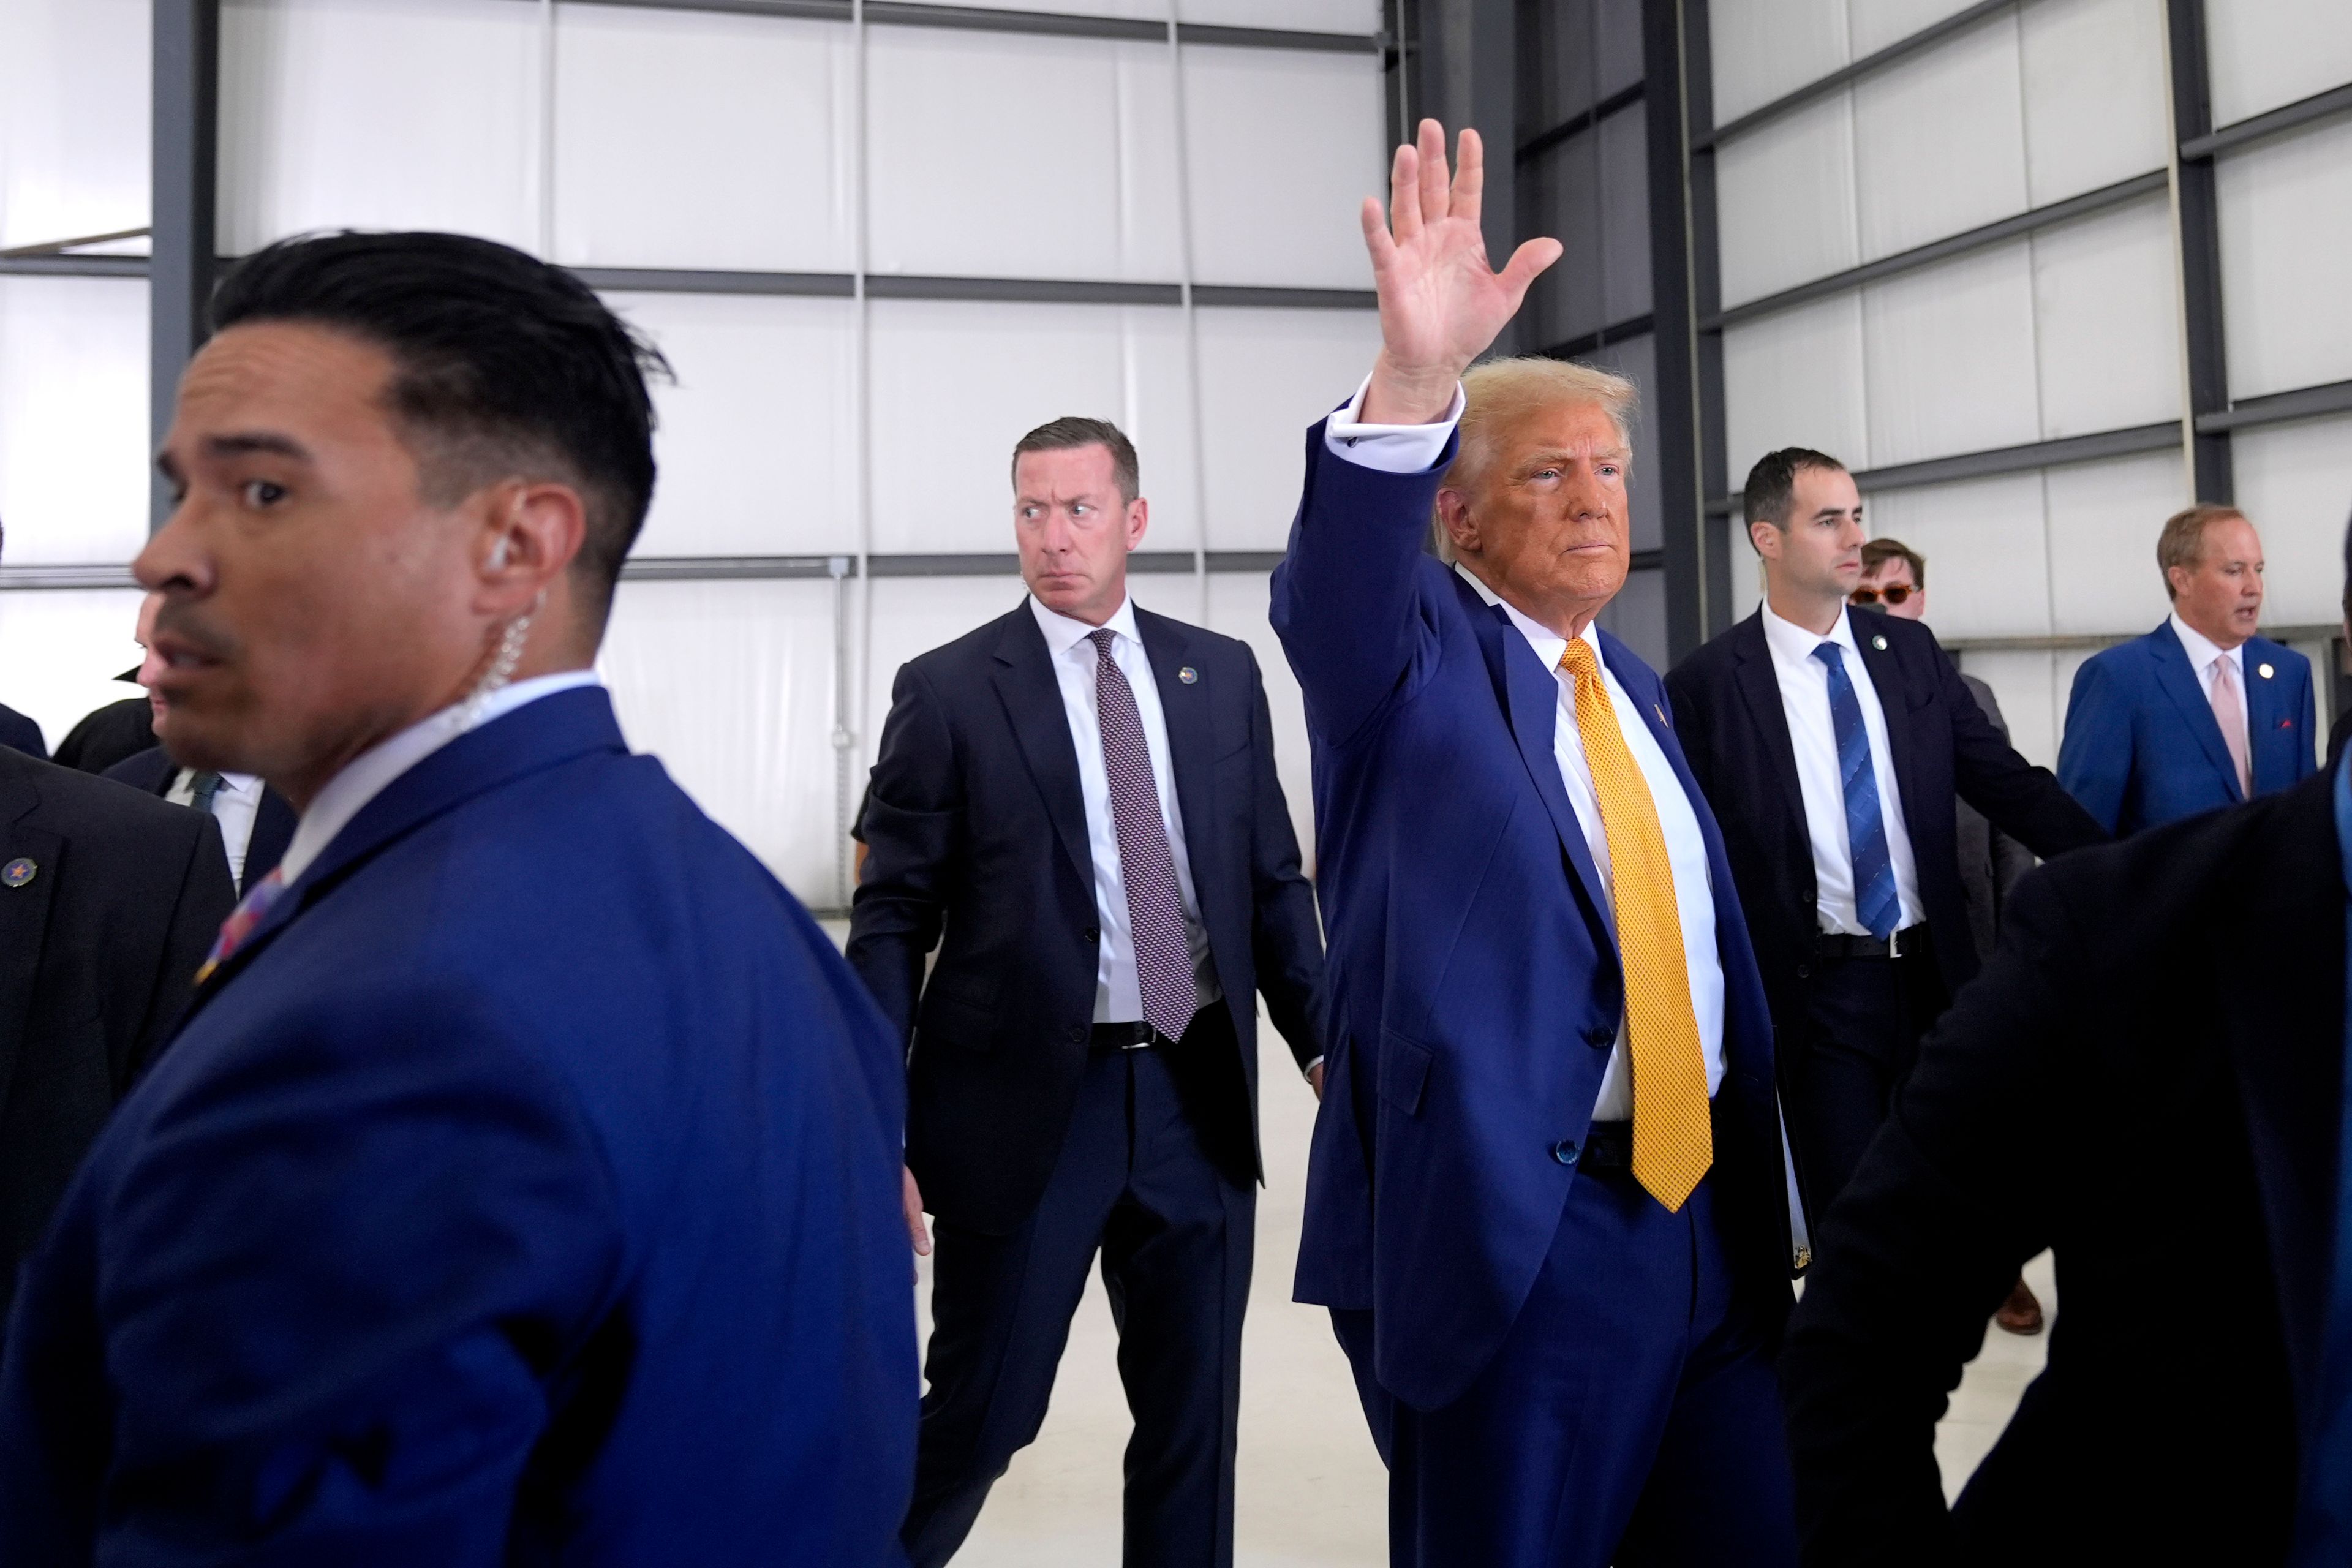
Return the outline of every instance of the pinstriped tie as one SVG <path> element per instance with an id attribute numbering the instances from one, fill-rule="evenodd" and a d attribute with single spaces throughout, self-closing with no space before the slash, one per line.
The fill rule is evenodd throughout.
<path id="1" fill-rule="evenodd" d="M 1593 780 L 1611 860 L 1611 890 L 1624 980 L 1633 1104 L 1633 1175 L 1670 1213 L 1679 1209 L 1713 1163 L 1713 1152 L 1705 1062 L 1692 997 L 1672 866 L 1650 788 L 1627 745 L 1590 645 L 1571 638 L 1559 665 L 1575 679 L 1575 713 L 1581 743 Z"/>

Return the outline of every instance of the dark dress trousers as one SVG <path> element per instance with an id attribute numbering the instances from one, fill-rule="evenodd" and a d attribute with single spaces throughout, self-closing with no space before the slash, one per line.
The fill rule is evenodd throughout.
<path id="1" fill-rule="evenodd" d="M 110 703 L 83 717 L 58 746 L 54 758 L 58 763 L 87 773 L 102 774 L 110 767 L 157 744 L 152 727 L 152 707 L 148 698 L 143 695 Z"/>
<path id="2" fill-rule="evenodd" d="M 294 835 L 299 817 L 289 800 L 265 784 L 247 847 L 238 886 L 239 893 L 260 880 L 278 866 Z M 101 775 L 160 797 L 170 794 L 181 768 L 159 747 L 152 747 L 104 770 Z"/>
<path id="3" fill-rule="evenodd" d="M 49 754 L 39 726 L 29 717 L 5 706 L 0 706 L 0 746 L 14 750 L 39 760 L 48 760 Z"/>
<path id="4" fill-rule="evenodd" d="M 114 1106 L 151 1061 L 193 994 L 194 976 L 235 900 L 216 824 L 102 781 L 7 750 L 0 752 L 0 1314 L 5 1314 L 21 1262 L 36 1246 L 71 1175 Z"/>
<path id="5" fill-rule="evenodd" d="M 2346 1041 L 2345 883 L 2328 780 L 2322 776 L 2246 806 L 2066 857 L 2020 884 L 1994 957 L 1923 1044 L 1916 1067 L 1846 1191 L 1821 1225 L 1815 1262 L 1782 1362 L 1808 1565 L 2169 1563 L 2279 1564 L 2285 1560 L 2301 1452 L 2315 1418 L 2336 1223 Z M 2045 1367 L 1948 1517 L 1933 1450 L 1934 1425 L 2024 1259 L 2053 1247 L 2064 1308 Z M 2187 1324 L 2180 1308 L 2182 1272 L 2230 1280 L 2242 1300 L 2223 1332 Z"/>
<path id="6" fill-rule="evenodd" d="M 910 1469 L 918 1372 L 898 1189 L 902 1080 L 885 1025 L 814 921 L 740 845 L 701 814 L 653 759 L 629 755 L 603 690 L 547 695 L 455 738 L 368 800 L 202 987 L 179 1034 L 100 1136 L 26 1275 L 0 1373 L 0 1561 L 14 1563 L 653 1564 L 887 1564 Z M 89 781 L 178 825 L 215 831 L 200 816 Z"/>
<path id="7" fill-rule="evenodd" d="M 917 1567 L 947 1560 L 976 1519 L 990 1486 L 1039 1428 L 1069 1322 L 1097 1248 L 1121 1333 L 1119 1364 L 1137 1425 L 1127 1455 L 1126 1561 L 1130 1564 L 1230 1563 L 1241 1320 L 1249 1280 L 1256 1179 L 1257 995 L 1301 1067 L 1322 1053 L 1321 936 L 1275 766 L 1268 705 L 1247 645 L 1139 609 L 1134 616 L 1162 709 L 1188 864 L 1222 999 L 1198 1014 L 1180 1042 L 1131 1051 L 1105 1046 L 1094 1027 L 1100 934 L 1086 808 L 1072 730 L 1043 632 L 1027 605 L 910 662 L 899 672 L 861 822 L 868 850 L 846 952 L 909 1050 L 907 1160 L 938 1223 L 932 1334 L 914 1504 L 904 1534 Z"/>
<path id="8" fill-rule="evenodd" d="M 1302 686 L 1315 763 L 1319 890 L 1331 950 L 1331 1054 L 1312 1148 L 1296 1297 L 1329 1307 L 1390 1472 L 1390 1556 L 1402 1568 L 1769 1567 L 1794 1558 L 1787 1462 L 1769 1356 L 1789 1307 L 1793 1247 L 1769 1016 L 1716 821 L 1687 772 L 1663 684 L 1622 641 L 1600 633 L 1600 650 L 1687 799 L 1704 843 L 1722 984 L 1724 1078 L 1714 1098 L 1713 1164 L 1688 1201 L 1671 1213 L 1612 1160 L 1592 1115 L 1626 1009 L 1613 910 L 1557 761 L 1560 683 L 1504 613 L 1423 550 L 1434 495 L 1458 437 L 1423 472 L 1385 473 L 1331 453 L 1321 423 L 1307 433 L 1305 494 L 1272 589 L 1272 619 Z"/>
<path id="9" fill-rule="evenodd" d="M 1851 958 L 1823 951 L 1815 865 L 1787 714 L 1759 610 L 1685 658 L 1666 679 L 1686 756 L 1718 817 L 1771 1006 L 1800 1167 L 1811 1205 L 1832 1203 L 1885 1113 L 1888 1096 L 1908 1070 L 1920 1036 L 1979 967 L 1958 857 L 1956 802 L 1963 799 L 2032 851 L 2048 858 L 2108 837 L 2047 772 L 2024 761 L 1984 713 L 1931 631 L 1923 624 L 1851 608 L 1846 613 L 1885 720 L 1927 930 L 1925 943 L 1906 957 Z"/>

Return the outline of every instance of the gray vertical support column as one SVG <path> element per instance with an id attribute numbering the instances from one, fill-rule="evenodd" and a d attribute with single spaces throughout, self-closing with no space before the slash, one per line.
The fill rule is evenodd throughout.
<path id="1" fill-rule="evenodd" d="M 2185 157 L 2176 152 L 2176 195 L 2181 248 L 2182 306 L 2185 317 L 2189 406 L 2184 418 L 2194 496 L 2199 501 L 2229 503 L 2235 499 L 2230 432 L 2197 433 L 2195 417 L 2229 408 L 2215 169 L 2213 156 Z M 2212 132 L 2204 0 L 2166 0 L 2169 39 L 2171 109 L 2176 148 Z"/>
<path id="2" fill-rule="evenodd" d="M 1516 179 L 1517 114 L 1516 11 L 1514 0 L 1422 0 L 1418 41 L 1419 68 L 1413 92 L 1415 115 L 1440 119 L 1453 138 L 1465 127 L 1477 129 L 1486 151 L 1482 221 L 1490 259 L 1499 268 L 1518 242 Z M 1496 353 L 1515 352 L 1521 343 L 1521 323 L 1516 319 L 1495 345 Z"/>
<path id="3" fill-rule="evenodd" d="M 180 374 L 206 334 L 205 318 L 215 275 L 220 0 L 152 0 L 152 59 L 151 330 L 151 442 L 158 448 L 170 426 Z M 160 527 L 170 512 L 169 496 L 159 479 L 152 491 L 151 527 Z"/>
<path id="4" fill-rule="evenodd" d="M 1643 16 L 1655 370 L 1655 387 L 1647 415 L 1657 442 L 1662 506 L 1669 658 L 1678 661 L 1727 623 L 1728 579 L 1721 527 L 1706 515 L 1706 501 L 1722 468 L 1720 336 L 1699 333 L 1697 321 L 1714 308 L 1716 268 L 1711 153 L 1692 153 L 1693 137 L 1711 121 L 1703 0 L 1645 0 Z"/>

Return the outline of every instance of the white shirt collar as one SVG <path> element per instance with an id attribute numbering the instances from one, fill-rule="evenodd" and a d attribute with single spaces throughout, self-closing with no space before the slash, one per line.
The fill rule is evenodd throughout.
<path id="1" fill-rule="evenodd" d="M 1497 594 L 1462 563 L 1455 563 L 1455 572 L 1489 605 L 1500 607 L 1549 669 L 1557 671 L 1570 641 L 1550 628 L 1525 615 Z M 1588 623 L 1577 638 L 1591 649 L 1597 667 L 1605 668 L 1605 656 L 1598 639 L 1597 619 Z"/>
<path id="2" fill-rule="evenodd" d="M 2231 660 L 2234 674 L 2242 675 L 2243 660 L 2243 643 L 2234 649 L 2224 650 L 2189 625 L 2174 610 L 2168 615 L 2168 622 L 2189 658 L 2193 671 L 2202 679 L 2210 674 L 2211 665 L 2217 658 L 2227 658 Z"/>
<path id="3" fill-rule="evenodd" d="M 1812 660 L 1815 650 L 1825 641 L 1837 643 L 1848 656 L 1850 668 L 1859 660 L 1859 648 L 1852 626 L 1853 616 L 1850 610 L 1841 612 L 1832 629 L 1828 634 L 1817 634 L 1778 615 L 1767 602 L 1761 607 L 1762 624 L 1768 644 L 1778 657 L 1801 663 Z"/>
<path id="4" fill-rule="evenodd" d="M 512 683 L 489 695 L 469 712 L 465 701 L 445 708 L 356 757 L 326 784 L 301 816 L 278 868 L 289 885 L 299 879 L 359 812 L 397 778 L 460 735 L 541 699 L 561 691 L 602 684 L 593 668 L 562 672 Z"/>
<path id="5" fill-rule="evenodd" d="M 1044 605 L 1033 595 L 1027 601 L 1052 655 L 1058 659 L 1098 629 L 1109 629 L 1119 637 L 1141 645 L 1131 596 L 1123 596 L 1118 608 L 1100 628 L 1061 614 Z"/>

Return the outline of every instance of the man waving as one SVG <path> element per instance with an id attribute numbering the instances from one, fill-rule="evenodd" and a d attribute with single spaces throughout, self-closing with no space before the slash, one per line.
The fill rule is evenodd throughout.
<path id="1" fill-rule="evenodd" d="M 1630 384 L 1552 360 L 1497 360 L 1470 370 L 1561 247 L 1533 239 L 1495 272 L 1480 237 L 1481 145 L 1465 130 L 1449 187 L 1442 128 L 1428 121 L 1395 157 L 1389 221 L 1369 199 L 1362 216 L 1379 291 L 1383 346 L 1368 382 L 1307 438 L 1306 491 L 1273 592 L 1273 619 L 1304 689 L 1313 748 L 1332 1024 L 1326 1092 L 1314 1147 L 1297 1296 L 1331 1308 L 1391 1471 L 1392 1563 L 1570 1568 L 1795 1562 L 1788 1465 L 1769 1358 L 1790 1304 L 1790 1215 L 1765 999 L 1716 825 L 1684 762 L 1660 678 L 1593 622 L 1627 574 Z M 1433 512 L 1449 566 L 1423 550 Z"/>

